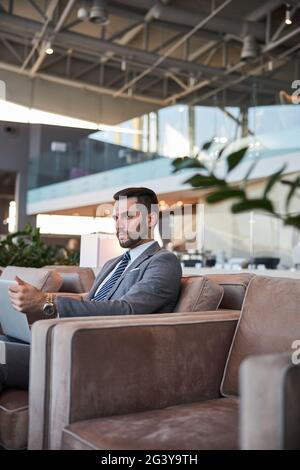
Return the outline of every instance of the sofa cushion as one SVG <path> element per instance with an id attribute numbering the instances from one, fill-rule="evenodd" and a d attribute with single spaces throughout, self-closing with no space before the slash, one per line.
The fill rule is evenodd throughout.
<path id="1" fill-rule="evenodd" d="M 206 275 L 209 280 L 222 286 L 224 290 L 224 294 L 221 302 L 219 308 L 222 309 L 226 309 L 241 310 L 247 288 L 251 279 L 255 276 L 255 274 L 245 273 L 240 273 L 234 274 L 226 273 L 224 274 L 208 274 Z"/>
<path id="2" fill-rule="evenodd" d="M 181 288 L 179 298 L 175 307 L 174 312 L 186 312 L 203 311 L 216 310 L 218 307 L 222 299 L 224 290 L 221 286 L 211 281 L 205 276 L 191 276 L 187 277 L 183 277 L 181 281 Z"/>
<path id="3" fill-rule="evenodd" d="M 28 392 L 23 390 L 8 389 L 0 393 L 0 446 L 1 446 L 7 449 L 23 449 L 27 447 L 28 429 Z"/>
<path id="4" fill-rule="evenodd" d="M 238 449 L 238 407 L 239 403 L 237 399 L 221 399 L 207 401 L 169 407 L 164 409 L 89 420 L 79 422 L 71 424 L 63 431 L 62 444 L 62 449 L 73 449 L 90 450 L 94 449 L 109 450 L 167 450 L 186 449 L 193 450 L 216 449 Z"/>
<path id="5" fill-rule="evenodd" d="M 300 338 L 300 280 L 285 278 L 261 276 L 255 276 L 250 282 L 242 309 L 241 316 L 234 337 L 228 357 L 221 386 L 221 391 L 224 396 L 236 396 L 238 392 L 238 375 L 241 362 L 248 356 L 261 354 L 278 353 L 292 350 L 292 342 Z"/>
<path id="6" fill-rule="evenodd" d="M 54 265 L 50 266 L 44 266 L 44 269 L 48 269 L 56 271 L 62 276 L 63 280 L 62 285 L 60 289 L 62 292 L 77 293 L 82 293 L 90 291 L 91 288 L 95 279 L 94 271 L 90 268 L 86 268 L 75 266 Z"/>
<path id="7" fill-rule="evenodd" d="M 3 271 L 1 277 L 2 279 L 11 280 L 15 280 L 15 277 L 18 276 L 23 280 L 28 283 L 46 292 L 58 292 L 60 289 L 63 282 L 62 276 L 58 272 L 42 268 L 19 267 L 15 266 L 7 266 Z"/>

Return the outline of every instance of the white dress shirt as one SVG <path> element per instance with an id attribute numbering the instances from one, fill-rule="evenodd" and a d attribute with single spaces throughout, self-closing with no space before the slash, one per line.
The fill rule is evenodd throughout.
<path id="1" fill-rule="evenodd" d="M 124 271 L 126 271 L 131 264 L 150 246 L 154 243 L 155 243 L 155 240 L 151 240 L 151 241 L 144 243 L 133 248 L 129 250 L 130 255 L 130 259 Z M 122 260 L 122 257 L 121 259 L 114 268 L 105 278 L 101 283 L 97 289 L 97 290 L 94 295 L 95 297 L 99 291 L 104 284 L 113 274 L 118 267 Z"/>

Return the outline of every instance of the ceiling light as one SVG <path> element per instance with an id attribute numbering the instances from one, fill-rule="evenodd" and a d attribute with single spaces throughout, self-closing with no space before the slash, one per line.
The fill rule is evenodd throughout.
<path id="1" fill-rule="evenodd" d="M 241 54 L 241 60 L 247 60 L 256 58 L 258 55 L 258 51 L 257 42 L 255 37 L 251 35 L 247 35 L 246 37 L 245 35 L 243 42 L 243 46 Z"/>
<path id="2" fill-rule="evenodd" d="M 126 61 L 124 58 L 121 62 L 121 69 L 122 71 L 126 71 L 127 63 L 126 65 Z"/>
<path id="3" fill-rule="evenodd" d="M 45 53 L 49 55 L 51 55 L 55 52 L 54 51 L 53 49 L 50 41 L 48 41 L 47 43 L 46 41 L 45 48 Z"/>
<path id="4" fill-rule="evenodd" d="M 291 6 L 288 4 L 286 4 L 285 22 L 285 24 L 290 25 L 292 24 L 291 15 Z"/>
<path id="5" fill-rule="evenodd" d="M 89 17 L 90 21 L 96 23 L 103 25 L 107 25 L 109 21 L 108 19 L 107 4 L 106 0 L 94 0 L 93 6 L 91 7 Z"/>
<path id="6" fill-rule="evenodd" d="M 189 86 L 192 87 L 196 84 L 196 79 L 194 75 L 190 75 L 189 78 Z"/>
<path id="7" fill-rule="evenodd" d="M 82 7 L 78 9 L 77 14 L 77 18 L 82 21 L 83 21 L 87 20 L 89 15 L 88 10 L 84 7 Z"/>

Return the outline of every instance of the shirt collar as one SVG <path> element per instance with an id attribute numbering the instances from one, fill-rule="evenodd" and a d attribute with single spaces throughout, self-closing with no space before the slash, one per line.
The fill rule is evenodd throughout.
<path id="1" fill-rule="evenodd" d="M 139 256 L 150 246 L 154 243 L 155 243 L 155 240 L 151 240 L 151 241 L 144 243 L 133 248 L 129 250 L 130 256 L 130 262 L 133 262 Z"/>

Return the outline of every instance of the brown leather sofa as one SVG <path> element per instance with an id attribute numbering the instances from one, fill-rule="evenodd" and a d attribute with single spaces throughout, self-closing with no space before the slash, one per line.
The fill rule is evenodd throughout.
<path id="1" fill-rule="evenodd" d="M 100 449 L 104 450 L 157 449 L 281 449 L 300 448 L 300 370 L 294 348 L 300 338 L 300 280 L 257 276 L 250 280 L 237 328 L 232 313 L 175 314 L 157 319 L 131 317 L 125 321 L 96 319 L 56 324 L 52 332 L 52 354 L 47 446 L 52 449 Z M 31 447 L 38 448 L 37 442 L 32 438 Z M 41 326 L 37 323 L 35 333 L 37 337 Z"/>
<path id="2" fill-rule="evenodd" d="M 32 346 L 31 363 L 30 415 L 30 448 L 48 448 L 49 416 L 49 400 L 52 393 L 50 375 L 52 364 L 52 334 L 58 321 L 53 320 L 39 322 Z M 0 395 L 0 444 L 6 448 L 18 449 L 27 447 L 28 433 L 28 392 L 20 390 L 7 390 Z M 223 276 L 213 275 L 207 276 L 211 281 L 220 285 L 224 291 L 218 311 L 218 315 L 226 315 L 226 319 L 234 324 L 237 320 L 249 281 L 252 277 L 248 274 L 228 275 Z M 185 300 L 189 299 L 199 291 L 198 284 L 200 280 L 198 276 L 191 278 L 183 278 L 182 283 L 184 288 L 178 302 L 185 302 L 181 305 L 186 306 Z M 85 273 L 83 289 L 87 291 L 90 287 L 91 277 Z M 113 324 L 121 322 L 124 324 L 125 317 L 114 317 L 113 320 L 109 317 L 100 321 L 114 321 Z M 163 314 L 164 318 L 175 315 L 177 322 L 179 316 L 190 313 L 181 311 L 177 313 Z M 151 321 L 161 320 L 161 315 L 151 315 Z M 75 320 L 59 320 L 61 325 Z M 65 266 L 58 270 L 62 274 L 67 270 Z M 206 313 L 214 316 L 215 311 Z M 77 282 L 71 295 L 76 291 Z M 138 320 L 140 316 L 135 316 L 134 320 Z M 198 319 L 198 314 L 191 319 Z M 92 318 L 84 322 L 96 320 Z M 82 320 L 76 320 L 77 325 Z M 51 265 L 48 269 L 55 268 Z"/>
<path id="3" fill-rule="evenodd" d="M 51 372 L 56 370 L 56 366 L 53 361 L 58 347 L 53 341 L 58 328 L 62 327 L 67 335 L 69 324 L 70 328 L 93 328 L 95 322 L 105 327 L 105 335 L 108 331 L 114 336 L 122 328 L 129 327 L 130 336 L 134 332 L 130 329 L 137 323 L 138 328 L 141 324 L 149 325 L 153 332 L 165 321 L 171 326 L 175 324 L 176 328 L 195 322 L 200 323 L 206 319 L 212 329 L 218 320 L 222 320 L 219 326 L 225 333 L 220 332 L 220 336 L 228 334 L 227 340 L 230 344 L 240 311 L 233 308 L 241 306 L 251 276 L 245 274 L 237 275 L 217 276 L 216 280 L 229 291 L 223 297 L 219 310 L 200 312 L 181 312 L 167 314 L 137 315 L 133 317 L 109 317 L 74 320 L 46 321 L 36 323 L 33 330 L 33 344 L 31 368 L 30 399 L 29 449 L 54 448 L 60 447 L 55 442 L 57 435 L 60 442 L 62 427 L 62 420 L 56 426 L 56 421 L 52 422 L 51 414 L 54 409 L 58 409 L 59 403 L 65 403 L 59 398 L 57 403 L 52 401 L 54 391 L 53 376 Z M 199 277 L 183 279 L 183 285 L 188 285 L 188 291 L 184 289 L 178 301 L 179 305 L 183 296 L 184 300 L 194 298 L 195 291 L 199 291 L 202 282 Z M 67 417 L 63 427 L 70 422 Z M 223 300 L 226 309 L 221 309 Z M 232 297 L 232 304 L 229 303 Z M 213 280 L 214 276 L 209 277 Z"/>
<path id="4" fill-rule="evenodd" d="M 159 322 L 163 321 L 176 322 L 192 321 L 199 320 L 199 315 L 209 315 L 209 317 L 223 318 L 225 314 L 224 321 L 231 321 L 231 337 L 240 312 L 234 308 L 241 306 L 251 276 L 247 274 L 238 275 L 218 276 L 213 281 L 219 281 L 226 292 L 220 305 L 220 310 L 210 312 L 196 312 L 188 319 L 191 312 L 182 312 L 166 314 L 128 317 L 104 317 L 100 319 L 94 318 L 75 320 L 69 319 L 57 321 L 55 320 L 38 322 L 33 329 L 33 338 L 30 389 L 30 406 L 29 449 L 52 448 L 51 437 L 50 415 L 53 408 L 52 397 L 53 391 L 51 383 L 55 368 L 53 364 L 53 356 L 54 348 L 53 343 L 54 333 L 57 325 L 65 326 L 69 323 L 79 325 L 92 325 L 95 320 L 108 327 L 111 323 L 114 327 L 125 326 L 129 321 L 129 325 L 136 321 Z M 193 298 L 203 285 L 199 277 L 183 278 L 182 284 L 189 289 L 183 288 L 177 306 L 184 300 Z M 223 301 L 227 310 L 221 309 Z M 232 304 L 229 303 L 232 297 Z"/>

